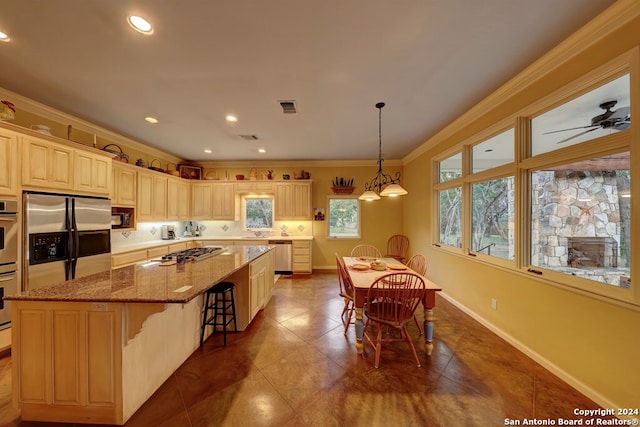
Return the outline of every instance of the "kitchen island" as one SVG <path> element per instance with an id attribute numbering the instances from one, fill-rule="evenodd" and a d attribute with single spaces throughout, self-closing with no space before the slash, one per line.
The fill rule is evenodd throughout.
<path id="1" fill-rule="evenodd" d="M 20 409 L 22 420 L 79 423 L 124 424 L 135 412 L 199 346 L 203 293 L 218 282 L 227 280 L 235 283 L 236 312 L 239 330 L 244 330 L 256 314 L 269 300 L 274 283 L 273 246 L 230 246 L 218 255 L 196 262 L 163 266 L 157 262 L 141 263 L 29 291 L 10 298 L 13 303 L 12 326 L 12 359 L 13 405 Z"/>

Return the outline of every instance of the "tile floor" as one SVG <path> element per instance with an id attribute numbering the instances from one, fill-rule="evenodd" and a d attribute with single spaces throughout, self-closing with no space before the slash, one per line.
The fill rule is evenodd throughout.
<path id="1" fill-rule="evenodd" d="M 365 357 L 357 356 L 354 347 L 355 333 L 352 326 L 345 337 L 340 317 L 343 301 L 337 296 L 338 288 L 335 273 L 320 273 L 309 277 L 281 278 L 277 283 L 272 300 L 245 332 L 230 335 L 227 348 L 221 348 L 222 335 L 212 336 L 182 365 L 129 421 L 125 426 L 324 426 L 504 426 L 506 420 L 572 418 L 573 408 L 596 409 L 597 405 L 440 297 L 435 308 L 435 349 L 431 357 L 426 356 L 414 323 L 409 326 L 423 366 L 416 367 L 408 347 L 403 342 L 384 345 L 379 369 L 373 367 L 373 350 L 366 345 Z M 18 411 L 11 407 L 11 357 L 0 357 L 0 426 L 68 426 L 72 424 L 21 422 Z"/>

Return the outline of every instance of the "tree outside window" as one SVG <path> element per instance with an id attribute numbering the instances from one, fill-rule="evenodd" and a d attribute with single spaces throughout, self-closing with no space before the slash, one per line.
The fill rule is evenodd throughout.
<path id="1" fill-rule="evenodd" d="M 359 200 L 355 198 L 330 197 L 328 201 L 329 207 L 329 237 L 338 238 L 360 238 L 360 207 Z"/>

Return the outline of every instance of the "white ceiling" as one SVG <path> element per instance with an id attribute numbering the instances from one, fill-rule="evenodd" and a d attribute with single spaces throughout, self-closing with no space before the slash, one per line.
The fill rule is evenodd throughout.
<path id="1" fill-rule="evenodd" d="M 9 90 L 189 160 L 289 160 L 376 159 L 378 151 L 378 101 L 387 102 L 382 114 L 383 151 L 385 159 L 400 159 L 609 6 L 614 0 L 325 0 L 233 0 L 148 0 L 126 1 L 84 0 L 1 0 L 0 27 L 13 41 L 0 44 L 0 86 Z M 146 36 L 133 31 L 125 20 L 130 13 L 146 17 L 154 26 L 154 35 Z M 283 115 L 278 100 L 295 100 L 299 109 L 296 115 Z M 240 120 L 232 126 L 223 120 L 227 113 L 236 113 Z M 161 120 L 156 126 L 146 123 L 142 118 L 151 115 Z M 258 141 L 244 141 L 239 134 L 256 134 Z M 261 147 L 268 151 L 263 155 L 256 151 Z"/>

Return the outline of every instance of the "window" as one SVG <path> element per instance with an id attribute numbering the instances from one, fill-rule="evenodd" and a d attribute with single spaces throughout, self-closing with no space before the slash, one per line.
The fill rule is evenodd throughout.
<path id="1" fill-rule="evenodd" d="M 626 152 L 537 170 L 531 172 L 531 265 L 623 288 L 630 286 L 630 224 L 631 220 L 630 197 L 630 153 Z"/>
<path id="2" fill-rule="evenodd" d="M 328 236 L 334 238 L 360 238 L 360 204 L 358 198 L 348 197 L 330 196 L 328 200 L 329 221 Z"/>
<path id="3" fill-rule="evenodd" d="M 472 147 L 472 173 L 475 173 L 506 164 L 510 163 L 514 161 L 514 129 L 512 128 L 495 136 Z"/>
<path id="4" fill-rule="evenodd" d="M 243 197 L 244 210 L 243 208 L 246 229 L 255 230 L 271 230 L 273 227 L 273 197 Z"/>
<path id="5" fill-rule="evenodd" d="M 532 119 L 531 124 L 531 152 L 533 156 L 580 143 L 627 129 L 631 127 L 630 108 L 630 77 L 628 73 Z"/>
<path id="6" fill-rule="evenodd" d="M 458 178 L 462 176 L 462 153 L 458 153 L 439 162 L 439 182 L 444 182 L 452 180 Z"/>
<path id="7" fill-rule="evenodd" d="M 462 243 L 461 227 L 462 203 L 462 191 L 461 187 L 456 187 L 450 189 L 439 191 L 439 243 L 441 244 L 460 248 Z"/>
<path id="8" fill-rule="evenodd" d="M 514 177 L 508 177 L 472 184 L 472 213 L 471 217 L 472 235 L 472 242 L 471 251 L 510 260 L 514 259 Z"/>

